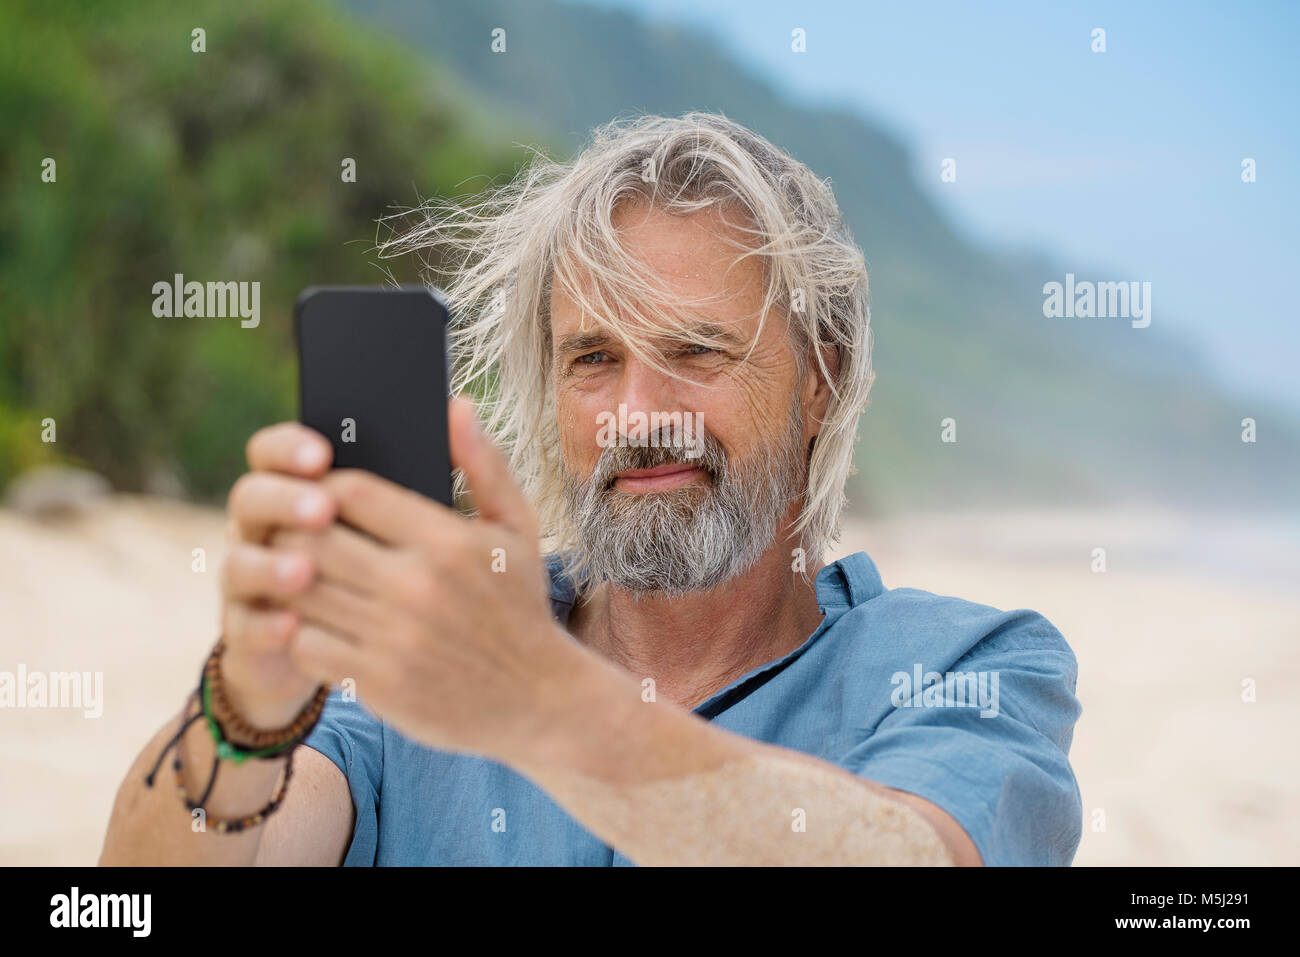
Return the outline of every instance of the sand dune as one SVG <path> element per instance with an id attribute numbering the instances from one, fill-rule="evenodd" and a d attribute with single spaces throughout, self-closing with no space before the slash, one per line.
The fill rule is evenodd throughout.
<path id="1" fill-rule="evenodd" d="M 1071 753 L 1085 799 L 1085 833 L 1075 864 L 1300 864 L 1300 796 L 1294 732 L 1300 725 L 1300 601 L 1286 593 L 1298 566 L 1294 531 L 1259 521 L 1145 512 L 1040 512 L 933 515 L 850 525 L 840 551 L 866 550 L 876 560 L 887 586 L 914 586 L 1008 608 L 1035 607 L 1066 633 L 1081 663 L 1079 693 L 1084 708 Z M 90 719 L 77 709 L 0 707 L 0 864 L 80 864 L 96 862 L 116 787 L 138 749 L 185 698 L 216 629 L 217 580 L 225 530 L 222 512 L 155 499 L 115 495 L 67 523 L 51 527 L 0 509 L 0 670 L 103 672 L 103 713 Z M 1107 571 L 1091 571 L 1096 547 L 1106 548 Z M 1245 678 L 1255 681 L 1257 701 L 1242 701 Z M 193 570 L 195 548 L 206 549 L 206 570 Z"/>

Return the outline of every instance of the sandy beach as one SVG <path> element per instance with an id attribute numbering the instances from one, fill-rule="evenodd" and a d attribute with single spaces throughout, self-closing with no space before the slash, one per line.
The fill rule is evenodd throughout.
<path id="1" fill-rule="evenodd" d="M 1300 779 L 1293 733 L 1300 724 L 1300 601 L 1291 585 L 1298 567 L 1295 528 L 1255 519 L 1210 519 L 1152 511 L 1026 512 L 915 516 L 849 525 L 837 554 L 865 549 L 875 559 L 886 585 L 918 587 L 1007 608 L 1033 607 L 1064 632 L 1080 660 L 1079 695 L 1084 707 L 1071 752 L 1085 806 L 1084 834 L 1075 865 L 1294 865 L 1300 863 Z M 96 863 L 116 788 L 138 749 L 183 701 L 216 634 L 218 576 L 224 545 L 224 515 L 219 510 L 146 497 L 112 496 L 66 524 L 46 524 L 0 509 L 0 670 L 103 672 L 102 714 L 93 718 L 74 708 L 0 708 L 0 864 L 83 865 Z M 1105 548 L 1106 571 L 1094 571 L 1096 548 Z M 204 549 L 204 568 L 196 570 L 195 549 Z M 1255 700 L 1243 700 L 1243 688 L 1252 686 Z"/>

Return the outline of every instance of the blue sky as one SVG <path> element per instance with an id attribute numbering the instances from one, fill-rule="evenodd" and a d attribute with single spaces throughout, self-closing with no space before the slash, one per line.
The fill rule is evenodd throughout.
<path id="1" fill-rule="evenodd" d="M 1244 392 L 1266 394 L 1300 410 L 1300 333 L 1293 285 L 1300 276 L 1300 123 L 1300 3 L 1203 3 L 897 2 L 767 2 L 748 0 L 597 0 L 602 5 L 636 9 L 653 19 L 702 25 L 733 53 L 799 101 L 850 106 L 896 134 L 913 149 L 917 179 L 958 227 L 980 241 L 1050 252 L 1082 277 L 1152 281 L 1153 323 L 1182 327 L 1202 348 L 1221 377 Z M 940 163 L 946 156 L 957 159 L 957 183 L 940 183 Z M 1257 183 L 1241 183 L 1241 162 L 1247 156 L 1257 163 Z M 791 29 L 806 30 L 807 53 L 790 52 Z M 1105 28 L 1107 52 L 1091 52 L 1091 31 Z"/>

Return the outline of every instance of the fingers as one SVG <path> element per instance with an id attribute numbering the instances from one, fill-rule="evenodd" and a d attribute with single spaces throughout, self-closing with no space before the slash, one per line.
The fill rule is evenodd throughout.
<path id="1" fill-rule="evenodd" d="M 339 518 L 383 543 L 398 546 L 435 542 L 442 536 L 456 534 L 460 516 L 439 503 L 370 472 L 356 469 L 335 469 L 318 482 L 333 497 Z"/>
<path id="2" fill-rule="evenodd" d="M 270 607 L 258 607 L 249 602 L 236 601 L 225 603 L 222 626 L 223 635 L 230 646 L 246 653 L 264 655 L 282 651 L 288 646 L 300 624 L 300 617 L 295 611 Z"/>
<path id="3" fill-rule="evenodd" d="M 333 457 L 333 450 L 328 440 L 311 428 L 296 422 L 283 422 L 261 429 L 252 436 L 247 444 L 246 455 L 250 469 L 257 471 L 272 471 L 312 478 L 320 477 L 329 467 Z"/>
<path id="4" fill-rule="evenodd" d="M 452 464 L 462 469 L 480 518 L 505 525 L 517 533 L 536 536 L 536 515 L 515 481 L 504 455 L 486 435 L 479 424 L 475 407 L 469 400 L 457 396 L 449 404 L 449 439 Z"/>
<path id="5" fill-rule="evenodd" d="M 349 677 L 363 683 L 372 674 L 365 657 L 354 644 L 336 632 L 312 623 L 303 623 L 290 646 L 290 657 L 295 666 L 304 674 L 322 683 L 336 686 Z"/>
<path id="6" fill-rule="evenodd" d="M 243 543 L 233 546 L 222 567 L 223 609 L 223 630 L 231 644 L 242 651 L 261 654 L 282 651 L 307 622 L 328 629 L 344 640 L 353 641 L 376 630 L 377 624 L 388 617 L 384 609 L 348 583 L 325 580 L 322 575 L 325 566 L 336 569 L 361 568 L 368 575 L 373 568 L 364 550 L 378 548 L 353 531 L 335 527 L 324 533 L 276 533 L 278 549 Z M 318 551 L 326 559 L 322 561 L 289 547 Z M 332 538 L 330 548 L 320 544 Z"/>
<path id="7" fill-rule="evenodd" d="M 238 543 L 233 546 L 222 565 L 221 580 L 223 595 L 223 632 L 232 646 L 246 652 L 265 653 L 280 651 L 287 645 L 299 623 L 299 614 L 281 607 L 282 601 L 308 588 L 315 575 L 312 561 L 308 556 L 276 552 L 254 545 Z"/>
<path id="8" fill-rule="evenodd" d="M 267 541 L 268 546 L 277 552 L 298 553 L 310 559 L 321 579 L 336 581 L 359 592 L 369 593 L 378 591 L 385 573 L 387 551 L 372 539 L 350 528 L 336 523 L 323 531 L 305 531 L 281 528 L 272 532 Z"/>
<path id="9" fill-rule="evenodd" d="M 327 470 L 332 451 L 324 437 L 296 423 L 282 423 L 259 431 L 249 442 L 249 461 L 257 470 L 242 477 L 232 489 L 229 508 L 242 541 L 262 543 L 277 526 L 315 530 L 338 518 L 382 542 L 398 546 L 425 543 L 456 533 L 459 518 L 453 510 L 372 473 L 351 469 Z M 458 397 L 449 403 L 449 440 L 453 464 L 462 469 L 481 518 L 535 539 L 537 531 L 536 515 L 511 474 L 504 456 L 481 430 L 473 403 Z M 304 463 L 309 458 L 315 464 L 309 469 Z M 322 491 L 328 493 L 324 500 L 315 494 Z M 272 474 L 279 469 L 293 474 Z"/>
<path id="10" fill-rule="evenodd" d="M 230 550 L 222 567 L 222 588 L 226 599 L 239 601 L 281 600 L 299 593 L 310 584 L 316 572 L 312 559 L 305 555 L 289 552 L 279 552 L 261 546 L 238 542 Z"/>
<path id="11" fill-rule="evenodd" d="M 249 472 L 240 477 L 232 487 L 228 502 L 228 513 L 234 524 L 238 541 L 261 543 L 275 526 L 282 526 L 317 529 L 327 526 L 335 517 L 335 504 L 331 497 L 314 481 L 266 472 Z"/>
<path id="12" fill-rule="evenodd" d="M 290 599 L 287 603 L 288 608 L 298 613 L 305 625 L 312 625 L 327 629 L 352 644 L 360 644 L 367 636 L 383 630 L 391 616 L 389 612 L 372 598 L 341 585 L 319 580 L 311 589 Z"/>

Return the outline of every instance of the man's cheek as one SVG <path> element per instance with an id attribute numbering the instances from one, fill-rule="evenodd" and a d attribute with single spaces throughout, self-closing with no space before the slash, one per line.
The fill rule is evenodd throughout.
<path id="1" fill-rule="evenodd" d="M 561 464 L 564 472 L 572 483 L 581 486 L 590 483 L 593 479 L 599 464 L 601 450 L 590 446 L 576 447 L 561 446 Z"/>

